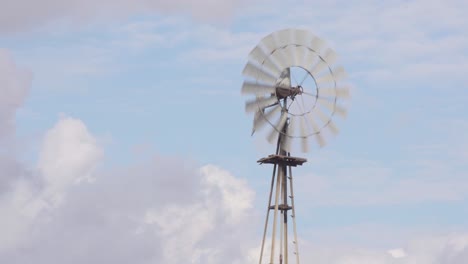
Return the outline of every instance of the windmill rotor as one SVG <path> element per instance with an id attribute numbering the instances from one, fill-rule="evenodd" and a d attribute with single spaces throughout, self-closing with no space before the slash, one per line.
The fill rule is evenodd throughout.
<path id="1" fill-rule="evenodd" d="M 336 64 L 338 56 L 331 48 L 327 47 L 324 41 L 306 30 L 298 29 L 285 29 L 273 33 L 263 38 L 257 46 L 250 52 L 248 61 L 242 72 L 245 79 L 241 89 L 243 95 L 254 96 L 247 100 L 245 108 L 246 112 L 254 115 L 252 134 L 268 126 L 269 130 L 266 134 L 269 142 L 274 143 L 279 136 L 281 148 L 288 152 L 297 146 L 305 153 L 309 150 L 309 143 L 323 147 L 326 143 L 326 136 L 331 135 L 336 135 L 339 131 L 333 119 L 336 117 L 345 118 L 347 114 L 346 103 L 350 96 L 349 87 L 345 82 L 346 73 L 343 67 Z"/>

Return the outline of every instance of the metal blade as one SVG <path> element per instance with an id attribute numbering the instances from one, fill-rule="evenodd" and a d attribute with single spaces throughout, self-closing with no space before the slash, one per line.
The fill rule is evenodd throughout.
<path id="1" fill-rule="evenodd" d="M 274 39 L 272 34 L 270 34 L 262 39 L 259 45 L 266 54 L 270 54 L 277 48 L 276 46 L 275 39 Z"/>
<path id="2" fill-rule="evenodd" d="M 296 66 L 299 66 L 305 69 L 309 68 L 309 67 L 312 63 L 314 60 L 315 53 L 307 48 L 305 47 L 300 47 L 302 46 L 298 47 L 297 48 L 296 56 L 294 59 Z"/>
<path id="3" fill-rule="evenodd" d="M 322 127 L 326 125 L 329 122 L 330 118 L 330 117 L 325 114 L 320 108 L 316 107 L 311 114 L 312 116 L 312 113 L 316 114 L 316 115 L 321 122 L 322 126 Z"/>
<path id="4" fill-rule="evenodd" d="M 327 116 L 320 108 L 315 108 L 314 111 L 314 113 L 316 113 L 318 117 L 322 122 L 323 126 L 329 129 L 333 135 L 337 135 L 339 132 L 339 130 L 331 119 L 331 116 Z"/>
<path id="5" fill-rule="evenodd" d="M 271 68 L 275 68 L 276 69 L 275 74 L 275 76 L 280 74 L 276 74 L 276 72 L 282 73 L 281 72 L 285 69 L 281 66 L 282 62 L 282 61 L 277 58 L 273 57 L 272 54 L 278 47 L 276 42 L 272 34 L 271 34 L 262 39 L 262 40 L 259 45 L 262 49 L 265 54 L 267 54 L 268 58 L 264 63 L 265 67 L 271 69 Z"/>
<path id="6" fill-rule="evenodd" d="M 273 36 L 275 40 L 276 48 L 280 48 L 293 43 L 293 31 L 295 30 L 289 29 L 285 29 L 273 33 Z"/>
<path id="7" fill-rule="evenodd" d="M 252 131 L 251 135 L 252 135 L 260 128 L 262 127 L 265 122 L 262 112 L 263 111 L 257 111 L 254 116 L 253 124 L 252 129 Z"/>
<path id="8" fill-rule="evenodd" d="M 257 45 L 249 54 L 249 58 L 254 61 L 258 64 L 261 65 L 268 56 L 268 54 L 262 49 L 258 46 Z"/>
<path id="9" fill-rule="evenodd" d="M 309 150 L 308 137 L 304 137 L 302 138 L 301 139 L 301 148 L 302 152 L 307 153 L 305 152 L 309 152 Z"/>
<path id="10" fill-rule="evenodd" d="M 261 84 L 257 84 L 259 83 L 249 81 L 245 81 L 241 89 L 241 93 L 244 94 L 253 94 L 257 95 L 274 94 L 276 90 L 276 87 L 271 85 Z"/>
<path id="11" fill-rule="evenodd" d="M 300 29 L 298 29 L 292 31 L 292 43 L 294 44 L 308 47 L 313 36 L 312 35 L 309 31 Z"/>
<path id="12" fill-rule="evenodd" d="M 318 54 L 313 51 L 311 51 L 308 49 L 307 48 L 307 52 L 302 60 L 303 60 L 301 66 L 305 69 L 310 73 L 312 74 L 312 70 L 316 64 L 317 64 L 320 59 L 318 55 Z"/>
<path id="13" fill-rule="evenodd" d="M 318 133 L 320 132 L 320 128 L 319 127 L 315 121 L 313 116 L 310 113 L 305 115 L 306 120 L 310 128 L 311 127 L 313 129 L 313 133 Z M 309 134 L 311 134 L 310 132 Z"/>
<path id="14" fill-rule="evenodd" d="M 346 109 L 341 106 L 337 105 L 335 101 L 332 101 L 319 97 L 317 100 L 318 103 L 326 108 L 332 113 L 336 114 L 346 119 L 347 113 Z"/>
<path id="15" fill-rule="evenodd" d="M 330 119 L 326 127 L 330 130 L 333 135 L 335 135 L 339 134 L 339 130 L 335 123 L 331 120 Z"/>
<path id="16" fill-rule="evenodd" d="M 301 140 L 301 148 L 303 152 L 307 152 L 309 151 L 308 138 L 308 134 L 306 129 L 307 125 L 304 116 L 302 116 L 300 120 Z"/>
<path id="17" fill-rule="evenodd" d="M 269 120 L 273 120 L 274 115 L 275 115 L 280 112 L 281 107 L 279 104 L 277 105 L 269 111 L 264 113 L 261 111 L 257 111 L 254 117 L 253 132 L 253 133 L 258 130 L 262 128 Z"/>
<path id="18" fill-rule="evenodd" d="M 285 110 L 284 112 L 282 112 L 281 116 L 276 126 L 273 127 L 271 132 L 270 133 L 267 138 L 269 142 L 273 144 L 275 140 L 279 134 L 279 130 L 280 132 L 283 128 L 287 120 L 288 114 Z"/>
<path id="19" fill-rule="evenodd" d="M 326 143 L 321 133 L 322 132 L 318 133 L 314 135 L 320 147 L 324 147 L 326 144 Z"/>
<path id="20" fill-rule="evenodd" d="M 248 62 L 245 67 L 242 73 L 244 75 L 269 84 L 275 84 L 276 80 L 276 77 L 271 74 L 272 73 L 267 72 L 260 66 L 255 65 L 250 62 Z"/>
<path id="21" fill-rule="evenodd" d="M 334 87 L 320 88 L 319 91 L 319 96 L 328 97 L 347 98 L 349 98 L 350 97 L 349 88 L 348 86 L 340 86 L 338 87 Z"/>
<path id="22" fill-rule="evenodd" d="M 312 76 L 316 77 L 323 69 L 328 68 L 328 64 L 321 59 L 319 59 L 318 62 L 313 65 L 309 71 L 312 75 Z"/>
<path id="23" fill-rule="evenodd" d="M 329 72 L 323 76 L 317 78 L 316 83 L 319 84 L 325 83 L 328 82 L 337 82 L 343 79 L 347 76 L 345 71 L 343 67 L 340 66 Z"/>
<path id="24" fill-rule="evenodd" d="M 349 86 L 340 86 L 336 88 L 336 96 L 339 98 L 344 98 L 346 99 L 351 97 L 350 95 L 350 91 Z"/>
<path id="25" fill-rule="evenodd" d="M 286 54 L 285 49 L 281 48 L 280 49 L 276 49 L 271 55 L 271 59 L 279 63 L 278 67 L 284 70 L 284 69 L 288 68 L 292 59 Z"/>
<path id="26" fill-rule="evenodd" d="M 293 62 L 294 66 L 306 67 L 308 62 L 305 61 L 306 55 L 306 54 L 310 52 L 307 48 L 302 46 L 298 46 L 297 48 L 296 46 L 296 51 L 294 55 Z"/>
<path id="27" fill-rule="evenodd" d="M 338 56 L 337 56 L 336 52 L 335 52 L 330 48 L 328 48 L 325 52 L 322 57 L 324 61 L 326 61 L 328 65 L 333 65 L 336 61 Z"/>
<path id="28" fill-rule="evenodd" d="M 257 46 L 257 47 L 253 49 L 249 55 L 250 60 L 255 66 L 255 64 L 260 65 L 261 68 L 267 73 L 272 76 L 279 76 L 281 69 L 279 69 L 275 62 L 271 61 L 271 58 L 269 57 L 269 53 L 267 54 L 261 47 Z"/>
<path id="29" fill-rule="evenodd" d="M 273 57 L 269 56 L 265 61 L 262 66 L 264 68 L 268 70 L 271 74 L 272 75 L 277 78 L 281 73 L 282 70 L 279 65 L 281 65 Z"/>
<path id="30" fill-rule="evenodd" d="M 320 52 L 325 45 L 325 42 L 323 40 L 316 36 L 315 35 L 312 39 L 310 47 L 311 47 L 311 49 L 318 53 L 320 53 Z"/>
<path id="31" fill-rule="evenodd" d="M 276 96 L 273 96 L 269 97 L 257 97 L 256 99 L 247 101 L 246 104 L 245 109 L 247 113 L 254 112 L 260 110 L 262 110 L 268 106 L 278 103 L 277 97 Z"/>
<path id="32" fill-rule="evenodd" d="M 296 64 L 295 59 L 297 55 L 298 47 L 294 46 L 295 45 L 290 45 L 283 49 L 284 53 L 285 64 L 284 62 L 283 65 L 283 66 L 288 67 L 296 66 Z"/>
<path id="33" fill-rule="evenodd" d="M 336 97 L 337 95 L 336 88 L 334 87 L 328 87 L 326 88 L 320 88 L 318 89 L 318 93 L 319 97 Z"/>
<path id="34" fill-rule="evenodd" d="M 322 132 L 316 123 L 313 119 L 313 116 L 310 114 L 306 115 L 306 116 L 309 123 L 313 128 L 315 133 L 314 136 L 316 138 L 317 142 L 321 148 L 322 147 L 325 146 L 325 141 L 322 135 L 321 134 Z"/>

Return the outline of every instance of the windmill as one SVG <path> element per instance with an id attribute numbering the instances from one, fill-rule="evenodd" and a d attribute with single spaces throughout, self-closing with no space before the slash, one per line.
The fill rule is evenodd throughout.
<path id="1" fill-rule="evenodd" d="M 344 68 L 336 65 L 337 55 L 333 50 L 327 47 L 324 41 L 306 30 L 296 29 L 285 29 L 273 33 L 263 38 L 257 46 L 250 52 L 248 61 L 242 73 L 245 78 L 241 91 L 243 95 L 255 96 L 246 102 L 245 110 L 249 114 L 253 114 L 253 124 L 252 135 L 266 127 L 270 127 L 265 136 L 269 142 L 276 145 L 276 153 L 257 161 L 261 164 L 273 164 L 273 170 L 263 236 L 260 253 L 259 264 L 263 263 L 265 249 L 269 250 L 268 263 L 288 263 L 290 253 L 294 254 L 295 263 L 299 264 L 299 255 L 293 187 L 292 167 L 300 166 L 308 160 L 290 155 L 292 151 L 297 149 L 307 153 L 311 144 L 322 148 L 325 144 L 327 136 L 337 134 L 339 130 L 332 119 L 336 117 L 345 118 L 347 112 L 344 104 L 349 97 L 349 88 L 343 81 L 346 76 Z M 273 212 L 273 222 L 271 228 L 271 246 L 266 249 L 266 240 L 270 218 L 270 212 Z M 289 237 L 288 215 L 291 216 L 293 237 L 292 242 Z M 293 245 L 290 252 L 289 244 Z"/>

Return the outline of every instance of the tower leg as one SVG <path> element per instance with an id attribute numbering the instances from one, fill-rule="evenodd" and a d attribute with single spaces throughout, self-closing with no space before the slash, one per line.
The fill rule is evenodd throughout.
<path id="1" fill-rule="evenodd" d="M 288 264 L 288 227 L 287 222 L 288 214 L 287 210 L 283 210 L 283 222 L 284 228 L 283 226 L 284 238 L 284 264 Z M 287 165 L 282 168 L 284 170 L 282 182 L 283 196 L 283 205 L 288 206 L 287 176 Z"/>
<path id="2" fill-rule="evenodd" d="M 275 163 L 272 176 L 271 183 L 269 198 L 267 209 L 267 213 L 265 223 L 264 229 L 263 236 L 260 253 L 259 264 L 261 264 L 262 263 L 264 248 L 266 237 L 269 219 L 269 215 L 270 211 L 272 197 L 274 185 L 275 178 L 277 166 Z"/>
<path id="3" fill-rule="evenodd" d="M 296 220 L 296 215 L 294 201 L 293 185 L 293 181 L 292 170 L 290 166 L 289 168 L 289 177 L 288 177 L 290 181 L 290 189 L 292 213 L 293 226 L 294 238 L 295 251 L 296 259 L 296 264 L 300 264 L 299 259 L 298 242 L 297 233 Z"/>
<path id="4" fill-rule="evenodd" d="M 273 264 L 274 262 L 275 243 L 276 235 L 277 224 L 277 220 L 279 205 L 280 190 L 281 182 L 284 177 L 283 172 L 285 171 L 280 167 L 278 171 L 276 185 L 276 190 L 275 201 L 274 212 L 272 237 L 271 252 L 270 259 L 270 263 Z"/>

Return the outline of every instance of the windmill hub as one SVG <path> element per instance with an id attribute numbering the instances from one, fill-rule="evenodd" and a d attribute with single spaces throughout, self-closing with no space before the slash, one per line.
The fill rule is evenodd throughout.
<path id="1" fill-rule="evenodd" d="M 303 92 L 303 87 L 299 85 L 296 87 L 287 88 L 283 87 L 277 87 L 276 90 L 276 95 L 278 99 L 283 99 L 289 97 L 293 100 L 298 95 L 302 94 Z"/>

